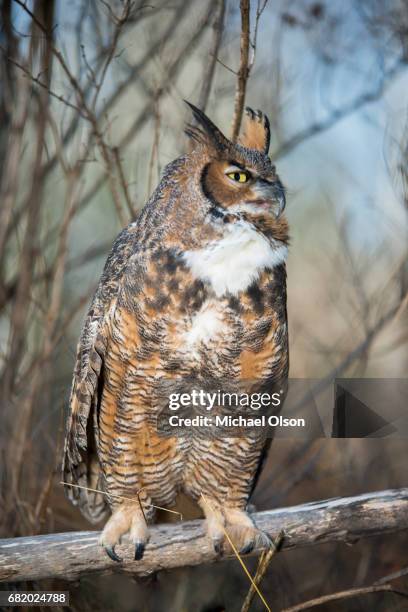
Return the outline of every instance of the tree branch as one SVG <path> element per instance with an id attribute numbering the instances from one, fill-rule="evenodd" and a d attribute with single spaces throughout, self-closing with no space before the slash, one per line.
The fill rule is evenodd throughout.
<path id="1" fill-rule="evenodd" d="M 240 65 L 238 73 L 238 77 L 234 105 L 234 112 L 232 126 L 232 133 L 231 140 L 236 143 L 240 129 L 244 107 L 247 81 L 249 74 L 249 56 L 250 34 L 250 0 L 240 0 L 241 18 L 241 32 L 240 55 Z"/>
<path id="2" fill-rule="evenodd" d="M 202 111 L 206 110 L 207 105 L 210 94 L 215 72 L 215 69 L 218 58 L 218 54 L 220 47 L 224 28 L 225 6 L 225 0 L 220 0 L 219 11 L 213 25 L 213 36 L 212 47 L 209 54 L 211 59 L 206 61 L 206 66 L 202 81 L 202 85 L 198 102 L 198 106 Z"/>
<path id="3" fill-rule="evenodd" d="M 35 580 L 48 578 L 75 579 L 85 574 L 97 572 L 121 571 L 140 576 L 145 576 L 162 569 L 196 565 L 220 560 L 206 535 L 203 520 L 153 526 L 151 530 L 152 536 L 142 561 L 133 561 L 133 546 L 126 542 L 117 548 L 124 561 L 120 564 L 111 561 L 98 544 L 99 531 L 65 533 L 0 540 L 0 582 Z M 370 493 L 348 498 L 339 498 L 257 513 L 252 516 L 259 528 L 274 538 L 284 529 L 283 548 L 294 548 L 332 541 L 339 541 L 353 543 L 360 538 L 408 529 L 408 488 Z M 233 557 L 227 550 L 226 558 Z"/>
<path id="4" fill-rule="evenodd" d="M 322 596 L 282 610 L 282 612 L 301 612 L 330 602 L 342 600 L 379 592 L 389 592 L 408 598 L 408 592 L 403 591 L 385 583 L 384 585 L 356 588 L 327 595 Z"/>
<path id="5" fill-rule="evenodd" d="M 283 158 L 287 155 L 299 145 L 313 137 L 328 130 L 333 127 L 340 121 L 356 112 L 366 105 L 377 101 L 381 98 L 388 87 L 394 80 L 406 67 L 406 65 L 403 60 L 398 60 L 390 69 L 385 72 L 380 82 L 372 89 L 367 90 L 360 94 L 340 108 L 334 109 L 325 119 L 311 123 L 305 128 L 298 131 L 283 142 L 271 153 L 271 157 L 274 161 Z"/>

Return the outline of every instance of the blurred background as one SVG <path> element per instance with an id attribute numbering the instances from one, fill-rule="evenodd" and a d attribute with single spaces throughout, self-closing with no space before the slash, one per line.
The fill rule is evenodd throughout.
<path id="1" fill-rule="evenodd" d="M 0 45 L 0 538 L 90 528 L 79 512 L 67 502 L 59 482 L 65 418 L 76 345 L 84 316 L 113 240 L 121 228 L 134 219 L 159 180 L 163 167 L 189 147 L 182 128 L 190 118 L 184 98 L 203 108 L 228 136 L 239 123 L 239 108 L 243 102 L 268 114 L 272 128 L 271 156 L 288 191 L 287 213 L 291 228 L 288 285 L 291 377 L 330 380 L 335 376 L 393 378 L 407 377 L 408 99 L 408 0 L 332 0 L 328 2 L 266 0 L 134 0 L 1 0 Z M 258 510 L 407 485 L 407 440 L 386 438 L 359 440 L 276 440 L 252 501 Z M 70 587 L 72 610 L 174 611 L 239 610 L 248 589 L 247 579 L 237 561 L 161 574 L 153 581 L 135 582 L 124 576 L 87 577 Z M 278 554 L 261 587 L 275 611 L 319 595 L 370 583 L 406 565 L 406 540 L 397 535 L 361 541 L 352 546 L 328 544 Z M 392 594 L 373 594 L 319 608 L 330 610 L 408 610 L 407 601 Z M 242 66 L 242 10 L 249 4 L 248 62 Z M 40 583 L 33 588 L 65 587 Z M 259 599 L 250 609 L 263 610 Z"/>

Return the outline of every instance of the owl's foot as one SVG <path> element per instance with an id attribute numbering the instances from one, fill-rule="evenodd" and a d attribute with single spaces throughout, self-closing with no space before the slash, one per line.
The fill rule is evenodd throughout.
<path id="1" fill-rule="evenodd" d="M 224 543 L 231 541 L 233 545 L 240 554 L 249 554 L 253 549 L 264 548 L 269 548 L 273 545 L 268 535 L 257 528 L 250 517 L 245 511 L 234 508 L 224 507 L 213 501 L 207 500 L 199 502 L 203 509 L 207 523 L 207 533 L 213 544 L 215 550 L 217 554 L 222 554 Z"/>
<path id="2" fill-rule="evenodd" d="M 149 539 L 149 533 L 146 521 L 140 507 L 139 502 L 132 504 L 123 505 L 115 510 L 103 529 L 99 542 L 103 547 L 110 558 L 114 561 L 121 562 L 122 560 L 115 551 L 115 546 L 121 542 L 122 536 L 128 533 L 135 548 L 134 559 L 138 560 L 142 559 L 145 547 Z"/>

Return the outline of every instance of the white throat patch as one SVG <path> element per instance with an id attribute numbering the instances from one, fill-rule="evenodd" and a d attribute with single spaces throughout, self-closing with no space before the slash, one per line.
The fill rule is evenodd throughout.
<path id="1" fill-rule="evenodd" d="M 235 295 L 249 287 L 253 281 L 257 279 L 262 271 L 267 267 L 272 268 L 286 261 L 288 251 L 287 246 L 277 240 L 275 244 L 268 240 L 249 223 L 244 220 L 225 226 L 226 233 L 221 239 L 213 242 L 204 249 L 185 252 L 183 257 L 195 277 L 210 283 L 217 296 L 221 296 L 228 292 Z"/>

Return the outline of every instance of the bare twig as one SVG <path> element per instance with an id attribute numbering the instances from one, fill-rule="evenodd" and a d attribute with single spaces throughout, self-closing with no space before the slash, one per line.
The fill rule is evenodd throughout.
<path id="1" fill-rule="evenodd" d="M 251 56 L 249 62 L 248 68 L 248 72 L 250 72 L 255 62 L 257 44 L 258 32 L 259 25 L 261 16 L 265 9 L 268 2 L 268 0 L 258 0 L 256 13 L 255 20 L 255 25 L 254 30 L 253 39 L 250 43 L 251 49 Z"/>
<path id="2" fill-rule="evenodd" d="M 408 592 L 403 591 L 388 584 L 374 586 L 364 587 L 347 590 L 315 598 L 294 606 L 282 610 L 282 612 L 299 612 L 323 605 L 330 602 L 353 598 L 378 592 L 390 592 L 408 599 Z"/>
<path id="3" fill-rule="evenodd" d="M 276 539 L 272 542 L 272 546 L 269 550 L 264 550 L 261 555 L 258 564 L 257 570 L 243 604 L 241 612 L 249 612 L 250 607 L 256 592 L 254 585 L 258 588 L 268 568 L 273 557 L 280 547 L 284 537 L 284 533 L 282 530 Z"/>
<path id="4" fill-rule="evenodd" d="M 43 184 L 41 172 L 49 102 L 49 93 L 43 89 L 38 103 L 36 116 L 37 122 L 36 129 L 35 154 L 31 178 L 32 194 L 29 208 L 27 214 L 27 222 L 19 262 L 21 271 L 16 288 L 16 295 L 10 320 L 8 361 L 3 370 L 1 380 L 3 401 L 12 402 L 16 373 L 24 356 L 26 336 L 26 327 L 29 313 L 27 307 L 30 302 L 31 281 L 33 276 L 39 239 L 42 203 L 42 192 Z M 28 432 L 34 398 L 36 390 L 37 378 L 33 376 L 32 385 L 32 393 L 27 389 L 23 402 L 25 407 L 17 414 L 12 440 L 15 445 L 15 467 L 13 476 L 11 501 L 17 492 L 23 460 L 23 455 Z M 41 30 L 47 33 L 46 42 L 39 54 L 40 65 L 49 83 L 51 78 L 52 60 L 52 48 L 51 37 L 53 18 L 54 3 L 50 2 L 45 6 L 43 15 L 46 25 L 41 24 Z M 33 53 L 35 45 L 32 39 L 31 43 Z M 40 23 L 35 16 L 35 23 Z"/>
<path id="5" fill-rule="evenodd" d="M 134 219 L 136 215 L 136 211 L 135 207 L 132 203 L 128 187 L 128 183 L 125 177 L 121 158 L 120 154 L 119 147 L 113 147 L 113 153 L 115 162 L 118 172 L 120 185 L 121 185 L 128 211 L 130 219 Z"/>
<path id="6" fill-rule="evenodd" d="M 111 151 L 104 139 L 96 117 L 91 107 L 87 103 L 85 94 L 76 77 L 70 69 L 67 62 L 59 49 L 53 44 L 48 32 L 44 26 L 21 0 L 15 0 L 24 10 L 45 35 L 50 44 L 50 49 L 58 61 L 72 88 L 76 95 L 81 109 L 84 116 L 90 123 L 105 164 L 105 169 L 116 210 L 120 221 L 122 225 L 126 225 L 127 219 L 124 213 L 117 187 L 117 181 L 113 166 Z M 130 9 L 130 3 L 126 2 L 123 15 L 120 21 L 120 27 L 118 27 L 112 44 L 111 52 L 108 56 L 93 102 L 94 106 L 109 64 L 112 58 L 117 42 L 123 22 Z"/>
<path id="7" fill-rule="evenodd" d="M 115 24 L 116 25 L 112 41 L 105 61 L 102 69 L 102 73 L 98 83 L 95 86 L 94 96 L 90 107 L 95 111 L 98 98 L 104 82 L 110 64 L 115 54 L 122 29 L 127 22 L 129 18 L 133 3 L 132 0 L 124 0 L 122 13 L 118 18 L 111 10 L 112 17 Z"/>
<path id="8" fill-rule="evenodd" d="M 148 197 L 151 194 L 153 185 L 154 175 L 154 168 L 155 162 L 158 158 L 161 118 L 159 100 L 157 96 L 154 101 L 154 131 L 153 142 L 151 152 L 148 172 L 147 191 Z"/>
<path id="9" fill-rule="evenodd" d="M 238 75 L 238 72 L 234 70 L 229 66 L 227 65 L 218 58 L 216 59 L 217 63 L 218 63 L 230 72 L 236 76 Z"/>
<path id="10" fill-rule="evenodd" d="M 213 25 L 213 37 L 212 46 L 210 52 L 210 61 L 206 61 L 204 74 L 203 75 L 201 90 L 198 101 L 198 107 L 205 112 L 207 106 L 215 73 L 215 69 L 218 58 L 218 53 L 220 48 L 224 26 L 225 8 L 225 0 L 220 0 L 219 5 L 219 11 Z"/>
<path id="11" fill-rule="evenodd" d="M 407 308 L 408 302 L 408 293 L 402 299 L 395 304 L 370 328 L 362 341 L 351 351 L 344 358 L 339 364 L 335 367 L 307 393 L 299 401 L 294 407 L 294 412 L 316 395 L 320 393 L 330 385 L 334 379 L 338 377 L 343 373 L 357 360 L 366 352 L 386 326 L 392 322 L 396 318 Z"/>
<path id="12" fill-rule="evenodd" d="M 396 580 L 404 576 L 408 575 L 408 566 L 397 571 L 387 575 L 376 581 L 375 581 L 374 585 L 380 585 L 385 584 L 393 580 Z"/>
<path id="13" fill-rule="evenodd" d="M 238 76 L 234 104 L 234 111 L 232 125 L 232 133 L 231 138 L 233 142 L 236 142 L 239 134 L 244 109 L 247 81 L 249 74 L 249 56 L 250 34 L 250 0 L 240 0 L 241 20 L 240 58 L 240 64 Z"/>
<path id="14" fill-rule="evenodd" d="M 26 67 L 12 57 L 7 57 L 8 61 L 20 70 L 34 83 L 43 89 L 47 91 L 49 95 L 65 105 L 70 108 L 74 110 L 81 116 L 83 116 L 83 112 L 80 106 L 72 103 L 68 100 L 62 95 L 55 92 L 51 90 L 49 84 L 41 80 L 38 76 L 34 76 Z M 0 45 L 0 50 L 5 51 Z"/>
<path id="15" fill-rule="evenodd" d="M 141 488 L 136 492 L 135 497 L 132 497 L 108 493 L 100 489 L 96 489 L 75 484 L 62 481 L 59 483 L 65 486 L 81 489 L 84 489 L 88 491 L 98 493 L 101 495 L 111 498 L 134 501 L 137 497 L 140 501 L 139 495 L 144 487 Z M 181 513 L 177 511 L 153 504 L 145 502 L 145 505 L 176 515 L 177 515 L 181 521 L 183 517 Z M 142 513 L 144 509 L 141 507 Z"/>
<path id="16" fill-rule="evenodd" d="M 194 49 L 199 43 L 211 18 L 214 8 L 211 1 L 204 17 L 187 40 L 184 46 L 180 49 L 179 53 L 167 70 L 166 77 L 159 88 L 156 93 L 158 100 L 165 96 L 169 87 Z M 151 100 L 149 100 L 143 107 L 126 132 L 117 145 L 122 150 L 128 145 L 144 126 L 148 118 L 152 116 L 153 110 Z M 83 210 L 93 199 L 107 180 L 106 172 L 97 178 L 86 192 L 79 203 L 77 210 Z"/>
<path id="17" fill-rule="evenodd" d="M 328 117 L 320 121 L 310 123 L 307 127 L 299 131 L 280 144 L 270 156 L 275 160 L 280 159 L 286 156 L 298 146 L 313 137 L 328 130 L 335 125 L 341 120 L 359 110 L 364 106 L 381 98 L 385 91 L 391 84 L 396 76 L 405 69 L 405 65 L 403 61 L 399 59 L 393 66 L 385 72 L 380 82 L 373 88 L 363 92 L 348 103 L 331 112 Z"/>
<path id="18" fill-rule="evenodd" d="M 110 113 L 123 96 L 134 83 L 136 79 L 140 79 L 140 74 L 142 69 L 148 62 L 152 60 L 165 42 L 173 35 L 177 35 L 177 28 L 181 22 L 189 6 L 188 3 L 183 3 L 180 10 L 174 12 L 174 17 L 169 23 L 165 31 L 158 36 L 156 41 L 146 49 L 141 58 L 131 68 L 125 79 L 118 85 L 114 89 L 105 101 L 103 106 L 99 111 L 96 117 L 98 123 Z M 63 146 L 67 146 L 77 132 L 79 125 L 79 120 L 83 115 L 75 114 L 72 119 L 62 138 Z M 20 210 L 15 212 L 13 219 L 7 229 L 7 237 L 14 231 L 22 215 L 26 211 L 29 204 L 30 195 L 29 194 Z M 45 162 L 42 170 L 42 174 L 45 179 L 56 166 L 58 159 L 54 154 L 50 159 Z M 149 106 L 148 103 L 142 112 L 148 117 L 149 115 Z M 98 188 L 105 183 L 106 176 L 104 176 L 103 181 L 99 184 Z M 85 151 L 89 150 L 90 142 L 85 145 Z M 87 97 L 87 90 L 84 90 L 85 97 Z"/>
<path id="19" fill-rule="evenodd" d="M 12 212 L 15 201 L 18 183 L 19 162 L 21 157 L 23 144 L 23 136 L 28 114 L 30 100 L 28 83 L 26 81 L 20 89 L 14 116 L 13 115 L 12 124 L 9 135 L 8 150 L 8 154 L 7 159 L 4 164 L 4 171 L 2 174 L 2 182 L 0 188 L 0 197 L 1 201 L 0 214 L 0 261 L 4 263 L 4 251 L 7 240 L 7 233 L 11 219 Z"/>

